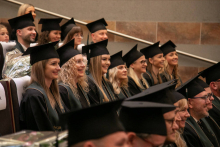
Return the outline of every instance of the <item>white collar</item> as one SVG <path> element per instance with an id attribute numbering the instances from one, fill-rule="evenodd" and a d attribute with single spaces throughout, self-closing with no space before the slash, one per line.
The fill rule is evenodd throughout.
<path id="1" fill-rule="evenodd" d="M 193 118 L 196 122 L 197 124 L 198 120 L 197 119 L 193 117 Z"/>
<path id="2" fill-rule="evenodd" d="M 27 46 L 26 48 L 23 44 L 20 43 L 24 50 L 25 52 L 27 50 Z"/>

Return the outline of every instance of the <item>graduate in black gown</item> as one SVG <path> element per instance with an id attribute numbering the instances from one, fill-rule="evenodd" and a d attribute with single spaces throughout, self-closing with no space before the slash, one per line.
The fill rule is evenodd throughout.
<path id="1" fill-rule="evenodd" d="M 149 86 L 148 82 L 144 79 L 143 74 L 144 73 L 146 72 L 146 68 L 147 66 L 145 57 L 142 53 L 137 50 L 137 45 L 135 45 L 130 51 L 123 56 L 123 59 L 126 63 L 128 70 L 128 87 L 129 91 L 132 96 L 141 92 L 148 88 L 149 88 Z"/>
<path id="2" fill-rule="evenodd" d="M 58 78 L 60 94 L 62 99 L 67 107 L 72 110 L 80 108 L 90 107 L 90 102 L 89 98 L 87 94 L 89 91 L 89 87 L 87 77 L 85 73 L 85 68 L 86 63 L 84 62 L 82 54 L 77 50 L 74 49 L 74 44 L 75 40 L 74 39 L 69 42 L 61 47 L 57 50 L 58 53 L 60 58 L 60 62 L 61 70 L 59 74 L 59 78 Z"/>
<path id="3" fill-rule="evenodd" d="M 96 101 L 100 102 L 99 103 L 112 101 L 118 99 L 117 95 L 114 94 L 112 84 L 106 79 L 104 75 L 106 74 L 109 67 L 111 63 L 110 62 L 110 56 L 107 48 L 108 40 L 105 40 L 100 42 L 85 46 L 82 47 L 82 51 L 83 55 L 85 53 L 87 54 L 88 64 L 89 65 L 88 78 L 94 81 L 94 82 L 97 86 L 101 92 L 102 96 L 99 97 L 98 96 Z"/>
<path id="4" fill-rule="evenodd" d="M 123 60 L 122 59 L 122 51 L 121 51 L 117 53 L 113 55 L 112 55 L 110 60 L 111 62 L 111 66 L 110 64 L 109 70 L 107 74 L 108 74 L 108 78 L 112 85 L 114 90 L 114 93 L 117 94 L 120 99 L 127 98 L 131 96 L 131 95 L 128 89 L 128 81 L 127 72 L 127 68 Z"/>
<path id="5" fill-rule="evenodd" d="M 147 60 L 147 68 L 146 73 L 143 74 L 143 77 L 147 80 L 151 87 L 152 86 L 158 84 L 164 83 L 161 77 L 159 72 L 162 67 L 163 69 L 165 58 L 164 60 L 163 53 L 159 47 L 159 42 L 156 43 L 140 50 L 140 52 L 142 52 Z"/>
<path id="6" fill-rule="evenodd" d="M 59 118 L 58 114 L 66 112 L 67 110 L 59 94 L 58 83 L 57 85 L 58 72 L 61 70 L 59 65 L 60 61 L 59 56 L 56 52 L 54 46 L 59 42 L 55 42 L 47 44 L 28 48 L 24 55 L 30 54 L 30 62 L 32 66 L 31 77 L 31 84 L 27 87 L 22 100 L 20 104 L 20 114 L 21 128 L 24 129 L 39 131 L 54 131 L 63 130 L 59 124 Z"/>
<path id="7" fill-rule="evenodd" d="M 177 85 L 175 86 L 179 87 L 182 83 L 182 81 L 178 73 L 178 55 L 175 48 L 176 48 L 176 46 L 170 39 L 169 41 L 162 45 L 160 48 L 163 53 L 165 59 L 164 63 L 164 67 L 162 68 L 161 75 L 163 82 L 165 82 L 169 80 L 176 79 L 177 81 Z"/>

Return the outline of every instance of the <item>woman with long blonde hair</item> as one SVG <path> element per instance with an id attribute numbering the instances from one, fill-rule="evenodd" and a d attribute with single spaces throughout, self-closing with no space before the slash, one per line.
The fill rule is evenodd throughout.
<path id="1" fill-rule="evenodd" d="M 123 60 L 122 59 L 122 51 L 121 51 L 117 53 L 113 55 L 112 55 L 110 60 L 111 64 L 109 68 L 108 74 L 109 76 L 109 80 L 113 86 L 114 92 L 120 99 L 127 98 L 131 96 L 128 90 L 128 81 L 127 72 L 127 68 Z"/>
<path id="2" fill-rule="evenodd" d="M 34 20 L 36 16 L 36 14 L 35 9 L 33 5 L 31 4 L 22 4 L 19 8 L 17 16 L 21 16 L 25 14 L 31 13 L 33 17 Z"/>
<path id="3" fill-rule="evenodd" d="M 27 88 L 24 95 L 20 105 L 20 117 L 22 129 L 25 129 L 39 131 L 58 131 L 63 130 L 59 124 L 59 114 L 64 113 L 67 111 L 64 104 L 60 97 L 59 92 L 57 81 L 58 75 L 59 70 L 60 72 L 60 65 L 59 67 L 60 60 L 58 55 L 54 47 L 58 42 L 54 42 L 47 44 L 28 48 L 24 55 L 30 54 L 30 62 L 32 66 L 31 77 L 31 84 Z"/>
<path id="4" fill-rule="evenodd" d="M 160 48 L 163 53 L 164 57 L 165 57 L 164 66 L 161 70 L 160 73 L 161 71 L 161 76 L 164 82 L 174 79 L 178 80 L 177 81 L 177 83 L 176 88 L 180 86 L 182 83 L 182 81 L 178 73 L 178 55 L 175 49 L 176 47 L 176 46 L 173 42 L 169 40 L 169 41 L 162 45 Z"/>
<path id="5" fill-rule="evenodd" d="M 147 66 L 145 57 L 141 52 L 137 51 L 137 45 L 135 45 L 128 53 L 123 56 L 123 60 L 125 61 L 128 68 L 128 88 L 131 95 L 134 95 L 139 93 L 143 91 L 148 88 L 149 88 L 149 86 L 148 82 L 144 79 L 143 74 L 144 73 L 146 72 L 146 68 Z"/>
<path id="6" fill-rule="evenodd" d="M 159 47 L 159 42 L 156 43 L 140 50 L 145 56 L 145 57 L 147 60 L 147 69 L 143 76 L 147 80 L 151 87 L 152 86 L 158 84 L 164 83 L 160 75 L 159 71 L 164 65 L 164 60 L 163 54 Z"/>
<path id="7" fill-rule="evenodd" d="M 100 42 L 85 46 L 83 46 L 82 51 L 83 55 L 86 52 L 89 63 L 89 71 L 88 78 L 92 79 L 95 83 L 99 89 L 100 92 L 101 90 L 102 97 L 99 97 L 97 100 L 99 103 L 112 101 L 118 99 L 118 97 L 114 94 L 112 85 L 111 84 L 105 77 L 104 75 L 106 74 L 109 67 L 111 63 L 110 62 L 110 56 L 107 48 L 108 40 L 105 40 Z M 90 54 L 89 52 L 90 50 Z"/>

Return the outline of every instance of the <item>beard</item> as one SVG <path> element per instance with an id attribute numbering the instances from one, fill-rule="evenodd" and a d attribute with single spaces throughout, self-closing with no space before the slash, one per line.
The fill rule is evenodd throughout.
<path id="1" fill-rule="evenodd" d="M 32 34 L 28 34 L 28 35 L 22 37 L 22 39 L 26 42 L 30 44 L 31 43 L 35 43 L 35 40 L 36 36 L 35 34 L 35 38 L 31 38 Z"/>

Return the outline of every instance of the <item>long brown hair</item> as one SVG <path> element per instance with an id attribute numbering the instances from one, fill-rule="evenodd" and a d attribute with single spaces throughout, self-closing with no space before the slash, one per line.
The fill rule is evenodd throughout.
<path id="1" fill-rule="evenodd" d="M 158 84 L 159 83 L 159 84 L 163 83 L 163 82 L 160 76 L 159 71 L 157 75 L 155 75 L 152 69 L 152 65 L 153 66 L 149 61 L 149 59 L 147 59 L 147 69 L 151 74 L 153 78 L 154 82 L 154 84 Z M 159 81 L 158 80 L 159 78 Z"/>
<path id="2" fill-rule="evenodd" d="M 67 43 L 72 40 L 73 37 L 75 33 L 81 33 L 83 36 L 83 31 L 81 27 L 79 26 L 74 26 L 69 32 L 65 38 L 63 42 L 63 45 Z"/>
<path id="3" fill-rule="evenodd" d="M 45 31 L 41 32 L 41 33 L 38 38 L 38 45 L 41 45 L 46 44 L 50 42 L 50 38 L 49 37 L 50 31 Z"/>
<path id="4" fill-rule="evenodd" d="M 48 87 L 47 87 L 45 83 L 45 73 L 44 73 L 46 65 L 48 61 L 49 60 L 44 60 L 40 61 L 36 63 L 32 66 L 31 75 L 31 83 L 35 82 L 39 84 L 41 85 L 39 86 L 42 86 L 46 93 L 46 96 L 47 94 L 49 100 L 52 107 L 52 108 L 56 108 L 55 107 L 57 101 L 58 106 L 62 109 L 63 109 L 63 107 L 61 103 L 61 100 L 58 87 L 57 81 L 56 79 L 52 80 L 52 82 L 49 89 Z"/>

